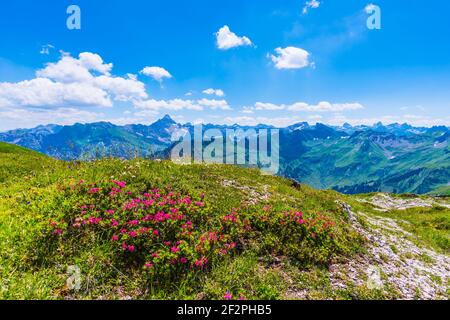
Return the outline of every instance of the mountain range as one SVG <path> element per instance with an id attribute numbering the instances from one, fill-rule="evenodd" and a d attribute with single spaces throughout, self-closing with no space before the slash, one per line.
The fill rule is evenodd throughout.
<path id="1" fill-rule="evenodd" d="M 431 193 L 448 194 L 450 189 L 450 128 L 443 126 L 427 127 L 416 127 L 406 124 L 397 124 L 385 125 L 378 123 L 372 126 L 354 126 L 347 124 L 340 126 L 331 126 L 319 123 L 311 125 L 305 121 L 285 128 L 280 128 L 280 168 L 279 175 L 322 189 L 330 189 L 349 194 L 375 192 L 412 193 L 422 194 Z M 40 126 L 30 129 L 19 129 L 0 133 L 0 141 L 19 145 L 40 152 L 58 159 L 71 160 L 83 159 L 88 160 L 108 156 L 130 158 L 138 156 L 145 157 L 160 157 L 169 152 L 172 146 L 171 135 L 175 130 L 182 129 L 193 132 L 193 124 L 178 124 L 168 115 L 150 125 L 137 124 L 120 126 L 105 122 L 67 126 L 53 125 Z M 203 128 L 258 130 L 274 127 L 262 124 L 255 126 L 231 126 L 207 124 Z"/>

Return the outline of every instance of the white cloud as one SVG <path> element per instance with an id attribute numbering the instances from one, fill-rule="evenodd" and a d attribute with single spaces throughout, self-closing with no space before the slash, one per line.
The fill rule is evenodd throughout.
<path id="1" fill-rule="evenodd" d="M 36 74 L 37 77 L 50 79 L 57 82 L 68 83 L 89 81 L 93 79 L 93 76 L 87 68 L 81 64 L 79 60 L 70 56 L 63 56 L 58 62 L 54 63 L 48 63 L 45 68 L 37 71 Z"/>
<path id="2" fill-rule="evenodd" d="M 310 65 L 309 56 L 310 58 L 310 53 L 303 49 L 295 47 L 287 47 L 285 48 L 279 48 L 275 49 L 276 55 L 269 55 L 272 61 L 277 69 L 297 69 L 304 68 Z"/>
<path id="3" fill-rule="evenodd" d="M 297 123 L 302 120 L 300 117 L 258 117 L 242 116 L 240 117 L 225 117 L 223 120 L 219 121 L 222 124 L 230 125 L 237 124 L 244 126 L 255 126 L 259 124 L 273 125 L 274 126 L 280 128 L 286 127 L 293 124 Z"/>
<path id="4" fill-rule="evenodd" d="M 200 111 L 204 109 L 192 100 L 175 99 L 169 100 L 159 100 L 149 99 L 151 100 L 135 101 L 134 103 L 135 107 L 139 109 L 150 110 L 158 110 L 163 109 L 172 110 L 176 110 L 176 111 L 185 109 L 189 110 L 193 110 Z"/>
<path id="5" fill-rule="evenodd" d="M 143 69 L 142 69 L 140 73 L 150 77 L 160 82 L 165 78 L 169 79 L 172 78 L 172 75 L 165 69 L 161 67 L 158 67 L 155 66 L 151 67 L 146 67 Z"/>
<path id="6" fill-rule="evenodd" d="M 271 103 L 256 102 L 254 107 L 244 107 L 242 113 L 252 113 L 255 111 L 277 111 L 286 110 L 296 112 L 338 112 L 356 110 L 362 109 L 365 107 L 358 103 L 330 103 L 325 101 L 317 104 L 318 105 L 313 105 L 302 102 L 297 102 L 289 105 L 283 104 L 278 105 Z"/>
<path id="7" fill-rule="evenodd" d="M 128 78 L 104 76 L 101 76 L 94 78 L 93 83 L 95 86 L 107 91 L 114 95 L 114 99 L 120 101 L 129 101 L 133 99 L 144 99 L 148 97 L 146 92 L 144 83 L 132 78 Z"/>
<path id="8" fill-rule="evenodd" d="M 186 110 L 201 111 L 205 109 L 205 108 L 215 110 L 219 109 L 222 110 L 232 110 L 228 104 L 225 100 L 204 99 L 198 100 L 186 100 L 182 99 L 162 100 L 157 100 L 151 99 L 149 100 L 140 100 L 134 101 L 134 105 L 137 109 L 150 110 L 157 111 L 163 109 L 179 111 L 180 110 Z"/>
<path id="9" fill-rule="evenodd" d="M 361 104 L 357 103 L 337 103 L 321 102 L 316 105 L 311 105 L 304 103 L 299 102 L 289 106 L 288 105 L 286 110 L 300 112 L 298 111 L 313 112 L 337 112 L 357 110 L 365 108 Z"/>
<path id="10" fill-rule="evenodd" d="M 114 100 L 121 101 L 130 101 L 136 99 L 148 99 L 144 84 L 131 75 L 126 78 L 111 76 L 112 64 L 105 64 L 99 55 L 87 52 L 80 54 L 78 59 L 72 57 L 65 52 L 57 63 L 48 63 L 44 69 L 36 71 L 36 78 L 15 83 L 0 82 L 0 108 L 14 107 L 19 108 L 61 108 L 84 107 L 90 106 L 95 107 L 112 107 Z"/>
<path id="11" fill-rule="evenodd" d="M 214 110 L 218 109 L 223 110 L 231 110 L 231 108 L 228 104 L 226 100 L 204 99 L 200 99 L 202 100 L 198 100 L 197 103 L 202 106 L 210 108 Z"/>
<path id="12" fill-rule="evenodd" d="M 90 71 L 95 71 L 109 76 L 113 66 L 112 64 L 105 64 L 99 55 L 87 52 L 79 54 L 78 60 L 64 53 L 62 57 L 57 63 L 48 63 L 45 68 L 37 71 L 37 77 L 47 78 L 56 81 L 68 83 L 73 82 L 87 81 L 91 80 L 95 77 Z"/>
<path id="13" fill-rule="evenodd" d="M 31 110 L 22 108 L 13 108 L 9 109 L 0 109 L 0 117 L 2 120 L 0 124 L 0 131 L 16 129 L 19 123 L 21 128 L 32 128 L 42 124 L 48 124 L 71 125 L 75 123 L 87 123 L 97 121 L 102 115 L 102 114 L 74 108 L 41 109 L 35 109 Z"/>
<path id="14" fill-rule="evenodd" d="M 223 90 L 219 89 L 216 89 L 211 88 L 204 90 L 203 93 L 209 95 L 215 95 L 219 97 L 221 97 L 225 96 L 225 94 Z"/>
<path id="15" fill-rule="evenodd" d="M 89 83 L 63 83 L 55 82 L 45 78 L 35 78 L 35 79 L 14 83 L 0 83 L 0 108 L 5 107 L 35 107 L 48 108 L 68 106 L 90 106 L 111 107 L 113 102 L 107 97 L 107 92 Z"/>
<path id="16" fill-rule="evenodd" d="M 242 110 L 241 109 L 241 113 L 248 114 L 253 114 L 254 112 L 254 107 L 244 106 Z"/>
<path id="17" fill-rule="evenodd" d="M 105 64 L 104 65 L 103 59 L 98 54 L 94 54 L 89 52 L 84 52 L 79 55 L 79 60 L 80 64 L 88 70 L 92 70 L 100 72 L 100 73 L 105 75 L 109 75 L 113 67 L 113 63 Z"/>
<path id="18" fill-rule="evenodd" d="M 307 14 L 310 8 L 311 9 L 315 9 L 320 7 L 321 2 L 317 0 L 311 0 L 306 2 L 304 7 L 302 11 L 303 14 Z"/>
<path id="19" fill-rule="evenodd" d="M 214 35 L 216 35 L 217 47 L 222 50 L 227 50 L 235 47 L 244 46 L 251 46 L 252 42 L 248 37 L 244 36 L 240 37 L 233 33 L 227 25 L 225 25 Z"/>
<path id="20" fill-rule="evenodd" d="M 285 109 L 285 106 L 281 105 L 277 105 L 270 103 L 265 103 L 257 102 L 254 109 L 257 110 L 268 110 L 272 111 L 277 110 L 281 110 Z"/>

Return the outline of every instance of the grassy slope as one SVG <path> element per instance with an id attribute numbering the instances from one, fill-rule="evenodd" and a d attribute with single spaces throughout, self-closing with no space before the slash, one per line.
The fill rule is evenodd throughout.
<path id="1" fill-rule="evenodd" d="M 36 240 L 42 232 L 42 221 L 64 208 L 67 202 L 59 197 L 59 187 L 83 179 L 87 181 L 98 181 L 116 179 L 127 181 L 131 187 L 171 185 L 176 190 L 194 194 L 206 193 L 206 201 L 210 204 L 213 214 L 225 214 L 237 208 L 256 214 L 269 204 L 275 210 L 282 212 L 294 209 L 306 212 L 327 212 L 343 220 L 346 215 L 334 201 L 338 200 L 352 201 L 351 197 L 344 196 L 332 191 L 318 191 L 306 186 L 293 187 L 291 182 L 281 178 L 261 175 L 259 171 L 226 166 L 180 166 L 167 162 L 155 162 L 140 160 L 124 161 L 112 159 L 89 163 L 71 163 L 59 162 L 21 148 L 0 143 L 0 298 L 11 299 L 111 298 L 180 299 L 221 299 L 225 291 L 244 292 L 248 299 L 284 299 L 292 289 L 292 283 L 296 284 L 294 290 L 308 289 L 310 297 L 319 299 L 330 298 L 384 298 L 366 288 L 336 290 L 331 288 L 326 266 L 313 264 L 305 268 L 303 263 L 288 256 L 280 256 L 281 264 L 274 263 L 273 257 L 261 252 L 259 243 L 253 244 L 215 265 L 207 272 L 170 283 L 150 285 L 139 269 L 121 269 L 112 264 L 112 257 L 107 243 L 94 244 L 79 248 L 76 254 L 66 253 L 66 248 L 59 247 L 55 259 L 36 259 Z M 67 267 L 71 265 L 79 265 L 82 271 L 82 289 L 77 292 L 69 291 L 65 285 Z M 347 238 L 338 243 L 346 252 L 362 250 L 357 237 L 349 233 Z M 346 232 L 345 226 L 338 226 L 340 232 Z M 261 241 L 271 240 L 263 237 Z"/>

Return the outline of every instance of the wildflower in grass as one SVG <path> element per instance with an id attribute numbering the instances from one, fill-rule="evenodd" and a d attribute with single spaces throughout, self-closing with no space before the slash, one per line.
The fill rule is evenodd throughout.
<path id="1" fill-rule="evenodd" d="M 187 258 L 183 257 L 182 257 L 179 259 L 180 263 L 185 264 L 188 262 Z"/>
<path id="2" fill-rule="evenodd" d="M 122 189 L 124 189 L 126 186 L 126 182 L 113 180 L 112 182 Z"/>
<path id="3" fill-rule="evenodd" d="M 224 300 L 232 300 L 233 298 L 232 294 L 230 292 L 226 292 L 224 295 Z"/>
<path id="4" fill-rule="evenodd" d="M 237 218 L 237 214 L 236 212 L 232 212 L 231 214 L 224 217 L 223 220 L 225 222 L 237 223 L 238 219 Z"/>
<path id="5" fill-rule="evenodd" d="M 112 227 L 116 227 L 120 224 L 119 223 L 116 219 L 112 219 L 111 221 L 111 225 Z"/>
<path id="6" fill-rule="evenodd" d="M 208 264 L 208 259 L 204 256 L 199 259 L 198 259 L 194 262 L 195 266 L 199 268 L 203 268 L 204 266 Z"/>
<path id="7" fill-rule="evenodd" d="M 159 258 L 159 254 L 156 252 L 155 252 L 150 255 L 154 258 Z"/>
<path id="8" fill-rule="evenodd" d="M 118 241 L 119 240 L 119 236 L 117 235 L 113 235 L 111 240 L 114 242 Z"/>
<path id="9" fill-rule="evenodd" d="M 136 248 L 134 245 L 128 245 L 127 250 L 130 252 L 135 252 Z"/>
<path id="10" fill-rule="evenodd" d="M 56 231 L 55 229 L 53 233 L 56 235 L 60 235 L 64 232 L 63 231 L 62 229 L 56 229 Z"/>
<path id="11" fill-rule="evenodd" d="M 94 224 L 94 225 L 99 224 L 102 220 L 102 218 L 93 217 L 89 217 L 89 220 L 88 218 L 89 223 Z"/>
<path id="12" fill-rule="evenodd" d="M 113 210 L 107 210 L 106 213 L 108 213 L 110 215 L 114 215 L 115 211 Z"/>
<path id="13" fill-rule="evenodd" d="M 99 188 L 91 188 L 89 191 L 90 194 L 95 194 L 101 191 L 101 189 Z"/>
<path id="14" fill-rule="evenodd" d="M 133 238 L 138 236 L 137 232 L 135 231 L 130 231 L 129 233 L 128 231 L 128 235 Z"/>
<path id="15" fill-rule="evenodd" d="M 173 253 L 177 253 L 181 250 L 177 247 L 175 246 L 171 248 L 171 252 Z"/>
<path id="16" fill-rule="evenodd" d="M 193 224 L 192 221 L 190 221 L 186 222 L 186 223 L 182 225 L 182 229 L 191 229 L 193 228 Z"/>
<path id="17" fill-rule="evenodd" d="M 146 233 L 149 229 L 145 227 L 139 229 L 139 233 L 142 235 Z"/>
<path id="18" fill-rule="evenodd" d="M 150 262 L 146 262 L 148 263 L 145 263 L 144 267 L 147 268 L 153 268 L 154 264 Z"/>
<path id="19" fill-rule="evenodd" d="M 158 230 L 154 230 L 153 233 L 154 234 L 152 235 L 159 236 L 159 231 Z"/>
<path id="20" fill-rule="evenodd" d="M 135 226 L 139 224 L 139 221 L 137 220 L 132 220 L 128 222 L 128 225 L 133 226 Z"/>
<path id="21" fill-rule="evenodd" d="M 148 208 L 152 206 L 155 202 L 154 200 L 150 199 L 148 200 L 144 200 L 143 203 L 146 208 Z"/>

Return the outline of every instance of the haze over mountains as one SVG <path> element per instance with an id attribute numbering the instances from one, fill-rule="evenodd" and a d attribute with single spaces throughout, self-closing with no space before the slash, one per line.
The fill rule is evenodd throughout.
<path id="1" fill-rule="evenodd" d="M 380 123 L 373 126 L 353 126 L 346 124 L 341 127 L 334 127 L 321 124 L 311 125 L 305 122 L 280 129 L 280 170 L 279 174 L 322 189 L 333 189 L 345 193 L 361 193 L 378 191 L 400 193 L 416 193 L 423 194 L 432 192 L 447 193 L 450 188 L 450 128 L 443 126 L 428 128 L 411 126 L 407 124 L 398 124 L 384 125 Z M 178 129 L 193 130 L 193 125 L 176 123 L 169 115 L 150 125 L 139 124 L 120 126 L 105 122 L 67 126 L 53 125 L 39 126 L 32 129 L 19 129 L 0 133 L 0 141 L 16 144 L 63 160 L 90 159 L 105 156 L 129 157 L 140 156 L 148 157 L 165 154 L 172 147 L 171 134 Z M 254 127 L 238 126 L 219 126 L 208 124 L 204 128 L 217 128 L 221 129 L 234 128 L 253 129 L 257 130 L 272 127 L 262 124 Z"/>

